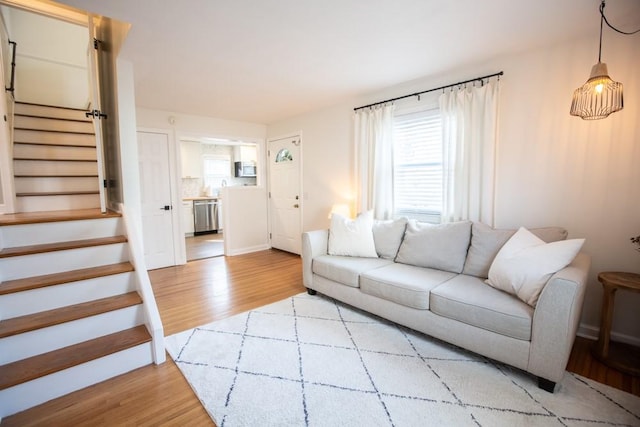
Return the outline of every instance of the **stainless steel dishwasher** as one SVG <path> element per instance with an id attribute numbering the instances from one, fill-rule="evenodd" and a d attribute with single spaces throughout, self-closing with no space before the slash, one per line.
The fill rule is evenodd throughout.
<path id="1" fill-rule="evenodd" d="M 194 235 L 197 235 L 217 232 L 219 228 L 219 202 L 215 199 L 206 199 L 202 200 L 193 200 L 194 214 Z"/>

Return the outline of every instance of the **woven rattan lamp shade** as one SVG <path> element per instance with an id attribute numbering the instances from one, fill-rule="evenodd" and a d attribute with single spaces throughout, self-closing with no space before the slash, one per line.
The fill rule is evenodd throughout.
<path id="1" fill-rule="evenodd" d="M 593 120 L 602 119 L 623 108 L 623 87 L 622 83 L 613 81 L 608 75 L 607 67 L 605 63 L 598 62 L 592 68 L 590 77 L 585 84 L 574 91 L 571 107 L 570 114 L 574 116 L 578 116 L 585 120 Z"/>

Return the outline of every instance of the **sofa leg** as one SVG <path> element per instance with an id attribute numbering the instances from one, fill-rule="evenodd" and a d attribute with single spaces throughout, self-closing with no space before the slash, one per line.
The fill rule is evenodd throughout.
<path id="1" fill-rule="evenodd" d="M 316 295 L 317 293 L 318 292 L 310 288 L 307 288 L 307 293 L 310 295 Z"/>
<path id="2" fill-rule="evenodd" d="M 541 377 L 538 377 L 538 387 L 548 392 L 553 393 L 556 385 L 556 383 L 554 382 Z"/>

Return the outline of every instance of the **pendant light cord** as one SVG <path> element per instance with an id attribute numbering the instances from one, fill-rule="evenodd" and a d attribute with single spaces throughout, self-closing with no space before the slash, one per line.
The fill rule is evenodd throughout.
<path id="1" fill-rule="evenodd" d="M 621 34 L 628 35 L 632 35 L 637 33 L 640 32 L 640 29 L 634 31 L 628 32 L 623 31 L 616 28 L 611 24 L 609 22 L 606 17 L 604 13 L 605 4 L 605 0 L 602 0 L 600 7 L 601 21 L 601 30 L 600 43 L 601 45 L 602 35 L 602 21 L 604 20 L 608 27 Z"/>
<path id="2" fill-rule="evenodd" d="M 600 30 L 599 49 L 598 58 L 598 62 L 600 65 L 601 61 L 602 42 L 603 28 L 603 22 L 605 19 L 604 13 L 605 1 L 603 0 L 602 1 L 600 8 L 601 17 Z"/>

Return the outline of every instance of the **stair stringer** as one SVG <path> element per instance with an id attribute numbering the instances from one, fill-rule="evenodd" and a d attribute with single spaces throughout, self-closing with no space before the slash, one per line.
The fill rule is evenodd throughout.
<path id="1" fill-rule="evenodd" d="M 119 204 L 119 209 L 122 214 L 125 232 L 128 240 L 129 262 L 134 265 L 134 271 L 136 278 L 137 290 L 143 301 L 145 316 L 145 324 L 152 338 L 152 344 L 154 363 L 159 364 L 166 362 L 166 353 L 164 339 L 164 330 L 155 298 L 147 271 L 142 242 L 142 233 L 137 228 L 134 222 L 131 210 L 123 204 Z"/>

